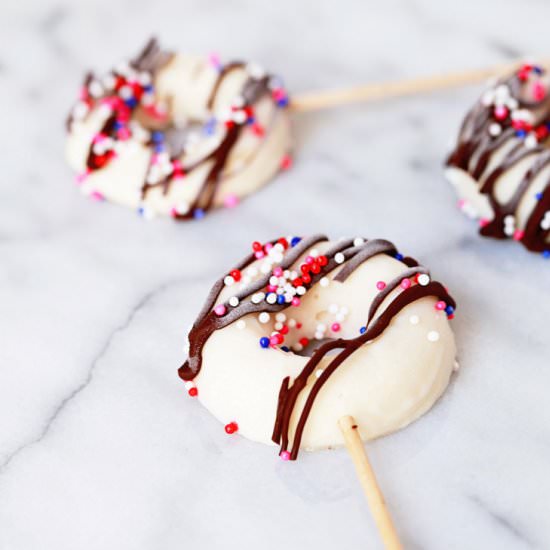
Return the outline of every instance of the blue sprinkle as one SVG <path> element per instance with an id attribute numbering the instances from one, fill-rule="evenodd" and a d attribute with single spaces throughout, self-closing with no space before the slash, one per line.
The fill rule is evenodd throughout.
<path id="1" fill-rule="evenodd" d="M 400 261 L 402 261 L 404 257 L 401 253 L 396 253 L 395 256 L 396 259 Z"/>
<path id="2" fill-rule="evenodd" d="M 204 218 L 205 213 L 203 209 L 199 208 L 196 208 L 193 213 L 193 217 L 196 219 L 200 219 Z"/>
<path id="3" fill-rule="evenodd" d="M 136 98 L 135 97 L 131 97 L 125 100 L 125 104 L 130 108 L 132 108 L 136 107 L 138 103 Z"/>
<path id="4" fill-rule="evenodd" d="M 137 210 L 138 214 L 142 216 L 143 216 L 145 211 L 144 207 L 139 207 Z"/>
<path id="5" fill-rule="evenodd" d="M 452 315 L 454 312 L 455 311 L 453 307 L 449 305 L 445 308 L 446 315 Z"/>
<path id="6" fill-rule="evenodd" d="M 255 117 L 252 116 L 247 119 L 247 124 L 250 125 L 254 124 L 255 122 Z"/>
<path id="7" fill-rule="evenodd" d="M 543 197 L 543 193 L 541 192 L 540 192 L 535 195 L 536 200 L 540 201 Z"/>
<path id="8" fill-rule="evenodd" d="M 164 133 L 160 131 L 156 131 L 152 132 L 152 141 L 155 143 L 162 143 L 164 140 Z"/>
<path id="9" fill-rule="evenodd" d="M 124 127 L 124 124 L 118 121 L 115 121 L 113 124 L 113 128 L 116 130 L 118 130 Z"/>
<path id="10" fill-rule="evenodd" d="M 291 350 L 286 346 L 281 346 L 280 349 L 286 352 L 288 352 Z"/>
<path id="11" fill-rule="evenodd" d="M 550 122 L 549 122 L 545 124 L 547 130 L 548 129 L 550 132 Z"/>
<path id="12" fill-rule="evenodd" d="M 516 136 L 522 138 L 526 137 L 527 133 L 525 130 L 517 130 L 516 132 Z"/>
<path id="13" fill-rule="evenodd" d="M 291 244 L 291 247 L 295 247 L 301 240 L 301 238 L 299 237 L 293 237 L 290 244 Z"/>
<path id="14" fill-rule="evenodd" d="M 285 302 L 285 297 L 282 295 L 278 295 L 277 298 L 277 303 L 280 304 L 284 304 Z"/>
<path id="15" fill-rule="evenodd" d="M 550 259 L 550 250 L 546 250 L 542 252 L 542 254 L 543 258 L 548 259 Z"/>
<path id="16" fill-rule="evenodd" d="M 366 332 L 366 328 L 367 327 L 363 326 L 359 329 L 360 334 L 364 334 Z"/>
<path id="17" fill-rule="evenodd" d="M 277 100 L 277 105 L 280 107 L 284 107 L 288 106 L 289 101 L 288 97 L 287 97 Z"/>
<path id="18" fill-rule="evenodd" d="M 159 153 L 164 151 L 164 146 L 161 144 L 156 144 L 155 147 L 155 152 Z"/>
<path id="19" fill-rule="evenodd" d="M 270 342 L 269 338 L 265 337 L 261 337 L 259 341 L 261 347 L 264 348 L 268 348 L 270 344 Z"/>
<path id="20" fill-rule="evenodd" d="M 205 123 L 204 128 L 204 133 L 207 135 L 212 135 L 215 133 L 216 125 L 216 118 L 212 117 Z"/>
<path id="21" fill-rule="evenodd" d="M 154 88 L 152 84 L 151 84 L 144 86 L 143 89 L 146 93 L 150 93 L 154 91 Z"/>
<path id="22" fill-rule="evenodd" d="M 539 66 L 535 66 L 534 65 L 533 70 L 536 74 L 541 75 L 543 74 L 543 71 L 541 67 Z"/>

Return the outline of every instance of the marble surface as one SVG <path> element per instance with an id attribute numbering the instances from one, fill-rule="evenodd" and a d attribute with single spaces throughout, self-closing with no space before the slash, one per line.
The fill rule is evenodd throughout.
<path id="1" fill-rule="evenodd" d="M 369 444 L 370 454 L 406 549 L 549 549 L 550 442 L 548 331 L 550 264 L 514 244 L 478 239 L 475 228 L 456 209 L 452 191 L 442 178 L 441 162 L 462 114 L 478 93 L 476 88 L 294 117 L 297 142 L 295 167 L 235 210 L 219 212 L 196 224 L 177 225 L 167 221 L 146 222 L 123 208 L 90 202 L 80 195 L 63 160 L 63 119 L 86 67 L 101 69 L 138 48 L 153 31 L 173 48 L 251 58 L 282 74 L 294 92 L 485 65 L 525 54 L 548 54 L 547 26 L 550 5 L 540 1 L 437 2 L 433 0 L 306 2 L 197 1 L 91 0 L 81 2 L 22 0 L 0 6 L 0 113 L 5 126 L 0 136 L 3 169 L 0 184 L 0 550 L 283 548 L 380 548 L 380 544 L 345 451 L 304 454 L 296 464 L 281 463 L 273 449 L 229 436 L 198 402 L 187 398 L 175 372 L 183 359 L 184 335 L 212 281 L 245 252 L 251 240 L 292 232 L 384 236 L 417 257 L 451 287 L 459 303 L 456 327 L 462 368 L 442 400 L 425 417 L 404 431 Z"/>

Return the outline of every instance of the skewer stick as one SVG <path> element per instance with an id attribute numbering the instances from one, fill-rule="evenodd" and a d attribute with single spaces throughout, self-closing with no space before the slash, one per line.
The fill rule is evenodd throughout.
<path id="1" fill-rule="evenodd" d="M 291 100 L 291 109 L 297 112 L 305 112 L 326 109 L 352 103 L 371 101 L 394 97 L 402 97 L 452 88 L 478 83 L 493 77 L 502 76 L 515 70 L 521 65 L 521 60 L 510 63 L 504 63 L 489 68 L 479 69 L 447 74 L 412 79 L 370 84 L 343 89 L 307 92 L 294 96 Z M 539 62 L 543 66 L 550 63 L 550 58 Z"/>
<path id="2" fill-rule="evenodd" d="M 349 453 L 355 466 L 356 472 L 366 497 L 373 517 L 386 550 L 402 550 L 402 546 L 400 542 L 389 512 L 386 507 L 383 495 L 377 483 L 374 472 L 370 464 L 362 442 L 360 438 L 354 418 L 350 416 L 344 416 L 338 420 L 339 427 L 344 437 L 346 446 Z"/>

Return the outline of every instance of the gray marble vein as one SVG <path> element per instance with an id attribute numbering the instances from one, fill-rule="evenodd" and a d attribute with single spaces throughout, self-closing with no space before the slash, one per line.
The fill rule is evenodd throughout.
<path id="1" fill-rule="evenodd" d="M 461 369 L 442 400 L 423 419 L 402 431 L 369 444 L 369 453 L 406 549 L 549 549 L 550 435 L 548 323 L 550 264 L 512 244 L 483 240 L 455 208 L 456 199 L 442 176 L 442 162 L 462 115 L 478 94 L 477 87 L 295 116 L 296 156 L 294 167 L 234 210 L 215 213 L 198 224 L 148 223 L 124 208 L 90 202 L 81 196 L 63 159 L 63 122 L 85 69 L 101 70 L 133 52 L 154 32 L 169 46 L 192 52 L 219 51 L 224 59 L 249 58 L 283 75 L 292 92 L 486 66 L 522 55 L 550 55 L 547 37 L 550 6 L 541 0 L 479 1 L 392 0 L 386 3 L 351 0 L 332 2 L 181 0 L 2 1 L 0 5 L 0 95 L 2 170 L 0 178 L 0 550 L 177 549 L 381 548 L 348 456 L 342 451 L 306 454 L 293 465 L 279 462 L 274 449 L 224 434 L 223 427 L 195 401 L 187 398 L 175 371 L 184 359 L 186 332 L 213 281 L 247 251 L 250 242 L 290 233 L 385 237 L 426 264 L 437 278 L 448 284 L 459 305 L 455 322 Z"/>

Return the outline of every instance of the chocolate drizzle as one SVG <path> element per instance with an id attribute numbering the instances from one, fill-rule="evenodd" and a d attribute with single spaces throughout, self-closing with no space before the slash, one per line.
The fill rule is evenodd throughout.
<path id="1" fill-rule="evenodd" d="M 226 169 L 228 160 L 244 129 L 254 120 L 253 113 L 253 106 L 264 97 L 271 97 L 272 75 L 257 77 L 248 76 L 239 95 L 243 104 L 240 108 L 248 114 L 244 120 L 217 121 L 213 113 L 210 122 L 225 128 L 218 144 L 203 157 L 188 165 L 181 165 L 179 158 L 186 152 L 184 144 L 176 147 L 169 143 L 158 144 L 153 137 L 144 144 L 152 151 L 151 161 L 153 162 L 154 153 L 159 147 L 168 154 L 168 165 L 174 167 L 167 174 L 158 179 L 151 180 L 146 173 L 141 190 L 141 201 L 145 200 L 151 188 L 160 187 L 165 196 L 174 182 L 200 167 L 209 164 L 205 179 L 191 204 L 182 209 L 175 205 L 172 213 L 173 219 L 184 220 L 200 217 L 213 206 L 215 196 Z M 139 106 L 139 101 L 135 104 L 123 102 L 115 94 L 119 91 L 106 92 L 103 96 L 91 98 L 89 87 L 95 77 L 89 72 L 84 82 L 83 91 L 85 104 L 91 109 L 99 102 L 114 98 L 117 111 L 107 118 L 98 134 L 116 141 L 120 139 L 118 132 L 120 124 L 117 120 L 121 110 L 124 119 L 137 118 L 144 127 L 158 134 L 171 129 L 171 121 L 163 121 L 159 129 L 159 121 L 150 120 Z M 129 64 L 132 70 L 150 74 L 153 81 L 157 72 L 172 60 L 173 54 L 162 51 L 156 39 L 151 39 L 140 53 Z M 248 70 L 243 62 L 231 62 L 219 68 L 217 77 L 212 87 L 206 103 L 209 112 L 213 109 L 224 79 L 237 70 Z M 94 151 L 94 141 L 90 145 L 86 163 L 88 173 L 101 169 L 116 156 L 114 149 L 98 155 Z M 123 80 L 127 84 L 126 75 L 112 71 L 111 76 L 116 80 Z M 283 101 L 273 98 L 274 103 L 281 107 L 286 106 L 287 98 Z M 74 118 L 71 114 L 67 122 L 69 132 Z M 175 130 L 175 134 L 183 135 L 182 130 Z M 140 97 L 144 90 L 138 91 Z M 148 128 L 149 121 L 153 126 Z"/>
<path id="2" fill-rule="evenodd" d="M 463 170 L 479 183 L 478 193 L 486 196 L 493 212 L 493 220 L 480 220 L 480 234 L 499 239 L 513 238 L 521 242 L 528 250 L 546 253 L 550 250 L 550 229 L 545 229 L 541 223 L 550 208 L 550 181 L 546 183 L 543 191 L 537 194 L 537 201 L 529 215 L 524 229 L 507 230 L 507 220 L 517 224 L 517 213 L 522 201 L 528 197 L 536 178 L 550 163 L 550 153 L 548 139 L 550 127 L 550 99 L 548 95 L 536 101 L 527 98 L 530 87 L 542 80 L 543 70 L 537 67 L 526 66 L 516 73 L 500 81 L 490 93 L 506 87 L 510 93 L 510 99 L 516 108 L 507 110 L 504 117 L 496 117 L 496 108 L 493 102 L 480 99 L 465 118 L 460 130 L 457 145 L 447 159 L 446 165 Z M 499 202 L 496 192 L 500 179 L 505 176 L 521 162 L 532 157 L 532 162 L 518 182 L 512 197 L 505 203 Z M 507 145 L 511 146 L 502 162 L 489 170 L 489 164 L 494 154 Z M 532 124 L 514 118 L 514 112 L 526 113 L 532 118 Z M 496 126 L 498 135 L 492 135 L 490 130 Z M 528 146 L 525 139 L 532 140 Z"/>
<path id="3" fill-rule="evenodd" d="M 383 254 L 398 258 L 408 268 L 388 284 L 372 302 L 369 310 L 364 333 L 352 339 L 340 338 L 328 341 L 315 349 L 303 369 L 293 382 L 288 376 L 281 381 L 272 439 L 280 445 L 281 452 L 290 450 L 290 459 L 296 459 L 307 420 L 317 395 L 331 375 L 349 357 L 363 345 L 381 335 L 397 314 L 410 304 L 426 296 L 435 296 L 454 309 L 456 304 L 441 283 L 430 282 L 424 286 L 417 284 L 395 295 L 382 311 L 382 304 L 405 278 L 428 273 L 427 269 L 421 266 L 412 258 L 398 256 L 395 246 L 388 241 L 379 239 L 367 240 L 357 246 L 352 239 L 337 241 L 324 252 L 327 262 L 320 272 L 311 276 L 311 281 L 307 286 L 307 292 L 322 278 L 334 271 L 339 270 L 332 280 L 341 284 L 363 263 L 376 255 Z M 225 302 L 226 314 L 220 317 L 213 311 L 224 287 L 224 276 L 216 282 L 189 334 L 189 357 L 178 371 L 179 376 L 185 381 L 193 380 L 200 372 L 202 365 L 202 351 L 210 336 L 216 331 L 228 326 L 244 316 L 254 313 L 283 311 L 289 307 L 290 303 L 270 304 L 264 301 L 253 303 L 250 297 L 268 286 L 271 272 L 263 276 L 236 295 L 240 302 L 235 308 Z M 333 351 L 338 350 L 311 388 L 301 412 L 291 442 L 290 424 L 297 400 L 320 361 Z M 297 260 L 315 245 L 328 240 L 324 235 L 314 235 L 301 241 L 286 252 L 280 265 L 284 269 L 291 269 Z M 254 262 L 256 257 L 252 253 L 235 268 L 241 270 Z"/>

